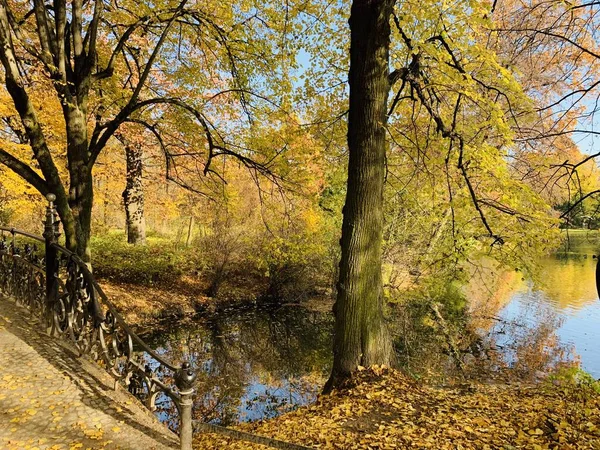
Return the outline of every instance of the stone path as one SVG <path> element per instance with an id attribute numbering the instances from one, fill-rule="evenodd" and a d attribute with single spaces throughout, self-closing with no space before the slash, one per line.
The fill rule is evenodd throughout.
<path id="1" fill-rule="evenodd" d="M 26 309 L 17 306 L 11 301 L 0 297 L 0 449 L 62 449 L 66 450 L 83 449 L 157 449 L 178 448 L 178 441 L 174 434 L 157 421 L 153 414 L 144 408 L 120 386 L 115 392 L 113 379 L 104 371 L 86 358 L 78 358 L 72 350 L 58 340 L 40 332 L 37 319 L 31 317 Z"/>

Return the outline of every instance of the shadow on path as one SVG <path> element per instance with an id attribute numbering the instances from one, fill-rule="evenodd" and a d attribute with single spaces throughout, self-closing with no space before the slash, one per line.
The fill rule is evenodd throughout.
<path id="1" fill-rule="evenodd" d="M 120 386 L 114 391 L 114 379 L 97 365 L 86 357 L 81 358 L 66 344 L 42 331 L 40 322 L 26 309 L 0 296 L 0 448 L 14 449 L 32 447 L 58 449 L 64 448 L 101 449 L 153 449 L 174 448 L 178 446 L 177 438 L 134 398 Z"/>

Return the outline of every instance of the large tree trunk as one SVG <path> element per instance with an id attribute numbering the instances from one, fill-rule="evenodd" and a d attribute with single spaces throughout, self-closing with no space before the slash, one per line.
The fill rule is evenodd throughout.
<path id="1" fill-rule="evenodd" d="M 69 243 L 75 241 L 76 247 L 70 249 L 76 252 L 81 259 L 90 266 L 91 260 L 90 238 L 91 236 L 91 219 L 93 204 L 93 183 L 92 175 L 87 168 L 82 167 L 77 175 L 71 175 L 71 185 L 69 191 L 69 205 L 73 214 L 75 234 L 74 240 L 66 230 L 66 235 L 68 246 L 73 247 Z"/>
<path id="2" fill-rule="evenodd" d="M 349 160 L 347 190 L 342 230 L 340 270 L 335 315 L 334 360 L 332 374 L 325 388 L 326 393 L 360 366 L 391 363 L 393 351 L 391 341 L 383 315 L 382 257 L 383 205 L 383 190 L 385 169 L 387 106 L 387 100 L 390 89 L 388 78 L 389 69 L 390 21 L 394 0 L 353 0 L 350 21 L 351 38 L 349 83 L 350 89 L 350 100 L 348 130 Z"/>
<path id="3" fill-rule="evenodd" d="M 65 230 L 67 241 L 67 245 L 71 250 L 76 251 L 79 257 L 89 265 L 91 261 L 90 241 L 91 231 L 91 221 L 93 202 L 93 180 L 91 170 L 88 165 L 89 161 L 86 115 L 85 107 L 79 107 L 72 105 L 63 105 L 63 109 L 66 120 L 68 169 L 70 177 L 69 192 L 69 206 L 72 212 L 75 232 L 75 237 L 71 236 L 65 224 Z M 75 249 L 71 247 L 75 244 Z"/>
<path id="4" fill-rule="evenodd" d="M 126 187 L 123 194 L 126 216 L 126 223 L 128 243 L 136 245 L 141 245 L 145 244 L 146 238 L 146 226 L 144 212 L 144 195 L 142 177 L 142 163 L 143 151 L 141 145 L 137 144 L 130 144 L 126 146 L 126 162 L 127 166 L 126 183 Z"/>

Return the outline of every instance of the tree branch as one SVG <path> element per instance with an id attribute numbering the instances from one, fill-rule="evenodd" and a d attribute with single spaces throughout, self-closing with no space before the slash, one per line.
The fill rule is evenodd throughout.
<path id="1" fill-rule="evenodd" d="M 46 195 L 49 191 L 46 181 L 27 164 L 21 161 L 1 148 L 0 151 L 0 163 L 9 168 L 40 192 L 42 195 Z"/>
<path id="2" fill-rule="evenodd" d="M 34 8 L 37 26 L 37 30 L 41 48 L 41 55 L 44 60 L 47 67 L 51 69 L 54 65 L 53 57 L 56 53 L 56 49 L 54 45 L 55 44 L 51 35 L 52 32 L 49 23 L 48 15 L 43 0 L 34 0 Z"/>
<path id="3" fill-rule="evenodd" d="M 565 212 L 561 214 L 560 218 L 562 219 L 566 217 L 571 211 L 585 200 L 590 197 L 596 194 L 600 193 L 600 190 L 594 190 L 583 196 L 570 206 Z"/>

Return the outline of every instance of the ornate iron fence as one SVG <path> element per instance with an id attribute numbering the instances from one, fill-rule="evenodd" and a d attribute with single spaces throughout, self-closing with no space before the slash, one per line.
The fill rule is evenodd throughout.
<path id="1" fill-rule="evenodd" d="M 43 237 L 38 236 L 11 228 L 0 227 L 0 290 L 39 317 L 49 333 L 62 338 L 74 345 L 80 355 L 88 355 L 99 363 L 116 379 L 115 388 L 119 380 L 148 408 L 154 412 L 156 397 L 162 393 L 172 399 L 179 413 L 179 432 L 181 449 L 192 450 L 192 410 L 196 375 L 187 361 L 176 366 L 150 348 L 127 324 L 103 291 L 84 262 L 72 252 L 57 244 L 59 220 L 54 204 L 55 195 L 47 194 L 48 203 Z"/>

